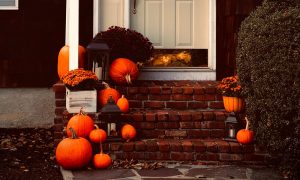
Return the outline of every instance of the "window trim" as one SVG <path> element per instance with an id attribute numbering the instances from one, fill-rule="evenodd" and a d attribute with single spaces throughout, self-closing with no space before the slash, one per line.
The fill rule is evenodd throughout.
<path id="1" fill-rule="evenodd" d="M 18 10 L 19 8 L 19 0 L 14 0 L 15 4 L 14 6 L 1 6 L 0 4 L 0 10 Z"/>

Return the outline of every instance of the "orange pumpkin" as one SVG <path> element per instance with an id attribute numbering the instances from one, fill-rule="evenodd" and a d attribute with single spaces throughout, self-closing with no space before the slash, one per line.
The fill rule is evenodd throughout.
<path id="1" fill-rule="evenodd" d="M 136 130 L 133 126 L 129 124 L 125 124 L 122 128 L 121 130 L 122 138 L 126 140 L 128 142 L 134 138 L 135 138 L 136 134 Z"/>
<path id="2" fill-rule="evenodd" d="M 132 81 L 136 79 L 137 79 L 139 72 L 137 65 L 138 64 L 136 64 L 130 60 L 125 58 L 118 58 L 112 62 L 110 66 L 109 73 L 110 78 L 116 83 L 121 85 L 126 84 L 132 84 Z"/>
<path id="3" fill-rule="evenodd" d="M 120 93 L 115 89 L 110 87 L 107 83 L 103 82 L 102 82 L 104 85 L 104 90 L 103 88 L 100 92 L 99 90 L 98 97 L 98 101 L 100 105 L 100 106 L 104 106 L 107 102 L 107 101 L 111 95 L 115 102 L 116 103 L 120 97 Z"/>
<path id="4" fill-rule="evenodd" d="M 117 105 L 123 113 L 127 113 L 129 109 L 129 103 L 127 99 L 128 98 L 123 97 L 125 96 L 123 94 L 122 97 L 118 99 L 117 104 Z"/>
<path id="5" fill-rule="evenodd" d="M 72 127 L 77 135 L 77 136 L 82 137 L 88 137 L 90 133 L 94 128 L 94 123 L 92 118 L 87 115 L 83 112 L 82 108 L 81 107 L 79 114 L 78 114 L 74 116 L 68 121 L 67 128 L 67 133 L 68 137 L 70 137 L 72 136 L 72 132 L 70 130 L 71 126 Z"/>
<path id="6" fill-rule="evenodd" d="M 93 160 L 94 167 L 100 169 L 108 168 L 112 163 L 112 161 L 109 155 L 107 154 L 105 154 L 101 152 L 99 154 L 95 154 Z"/>
<path id="7" fill-rule="evenodd" d="M 97 143 L 104 142 L 106 140 L 107 136 L 106 132 L 102 129 L 98 129 L 100 128 L 95 124 L 96 129 L 92 130 L 89 135 L 89 138 L 92 142 Z"/>
<path id="8" fill-rule="evenodd" d="M 65 169 L 78 169 L 83 167 L 87 165 L 89 162 L 92 156 L 92 148 L 89 142 L 85 139 L 80 137 L 78 139 L 75 132 L 71 127 L 70 131 L 72 132 L 72 136 L 68 138 L 63 139 L 58 145 L 56 149 L 56 159 L 59 165 L 60 165 Z"/>
<path id="9" fill-rule="evenodd" d="M 252 131 L 248 129 L 249 127 L 249 121 L 247 117 L 245 118 L 246 120 L 246 129 L 243 129 L 239 130 L 236 136 L 237 141 L 242 144 L 247 144 L 252 142 L 253 140 L 254 135 L 253 131 Z"/>
<path id="10" fill-rule="evenodd" d="M 237 97 L 233 97 L 223 96 L 223 101 L 225 110 L 228 112 L 233 112 L 237 113 L 243 110 L 245 104 L 244 99 Z"/>
<path id="11" fill-rule="evenodd" d="M 68 71 L 69 73 L 69 47 L 67 44 L 60 49 L 58 56 L 58 60 L 57 69 L 60 80 Z M 84 47 L 79 45 L 78 50 L 78 64 L 79 68 L 84 68 L 85 55 L 86 51 Z"/>

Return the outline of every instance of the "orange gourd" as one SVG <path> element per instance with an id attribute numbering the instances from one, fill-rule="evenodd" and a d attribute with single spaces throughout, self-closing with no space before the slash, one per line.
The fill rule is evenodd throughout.
<path id="1" fill-rule="evenodd" d="M 125 58 L 118 58 L 112 62 L 110 66 L 109 73 L 110 78 L 116 83 L 121 85 L 128 84 L 132 84 L 132 81 L 137 79 L 139 72 L 137 65 L 138 64 L 136 64 L 130 60 Z"/>
<path id="2" fill-rule="evenodd" d="M 71 126 L 72 127 L 77 135 L 77 136 L 86 138 L 87 137 L 88 137 L 90 133 L 94 128 L 94 123 L 92 118 L 87 115 L 83 112 L 82 108 L 81 107 L 79 114 L 78 114 L 74 116 L 68 121 L 67 128 L 67 133 L 68 137 L 70 137 L 72 136 L 72 132 L 70 130 Z"/>
<path id="3" fill-rule="evenodd" d="M 111 95 L 112 97 L 115 102 L 116 103 L 120 97 L 121 96 L 119 92 L 115 89 L 110 87 L 107 83 L 103 82 L 104 86 L 104 89 L 100 90 L 98 94 L 98 101 L 100 105 L 100 106 L 104 106 L 107 102 L 107 101 Z"/>
<path id="4" fill-rule="evenodd" d="M 94 167 L 100 169 L 104 169 L 109 167 L 112 163 L 112 161 L 109 155 L 107 154 L 105 154 L 101 152 L 99 154 L 95 154 L 93 160 Z"/>
<path id="5" fill-rule="evenodd" d="M 245 118 L 246 120 L 246 129 L 243 129 L 239 130 L 236 136 L 237 141 L 242 144 L 248 144 L 252 142 L 253 140 L 254 135 L 253 131 L 252 131 L 248 129 L 249 127 L 249 121 L 247 117 Z"/>
<path id="6" fill-rule="evenodd" d="M 95 124 L 96 129 L 92 130 L 89 135 L 89 138 L 92 142 L 97 143 L 104 142 L 106 140 L 107 136 L 106 132 L 102 129 L 98 129 L 100 128 Z"/>
<path id="7" fill-rule="evenodd" d="M 69 47 L 70 46 L 66 45 L 62 47 L 59 52 L 58 57 L 57 69 L 59 78 L 61 79 L 68 71 L 69 73 Z M 84 47 L 79 45 L 78 50 L 78 67 L 80 68 L 84 68 L 85 55 L 86 51 Z"/>
<path id="8" fill-rule="evenodd" d="M 122 97 L 118 99 L 117 104 L 117 105 L 123 113 L 127 113 L 129 109 L 129 103 L 127 99 L 123 94 Z"/>
<path id="9" fill-rule="evenodd" d="M 80 137 L 78 139 L 75 132 L 71 127 L 70 131 L 72 132 L 72 136 L 68 138 L 63 139 L 58 145 L 56 149 L 56 157 L 57 163 L 63 167 L 65 169 L 78 169 L 83 167 L 87 165 L 91 159 L 92 155 L 92 148 L 89 142 L 85 139 Z"/>
<path id="10" fill-rule="evenodd" d="M 244 109 L 244 105 L 245 105 L 244 99 L 237 97 L 233 97 L 223 96 L 223 101 L 225 110 L 228 112 L 233 112 L 237 113 L 243 110 Z"/>
<path id="11" fill-rule="evenodd" d="M 123 139 L 124 139 L 128 142 L 134 138 L 135 138 L 136 134 L 136 130 L 132 125 L 128 124 L 127 124 L 123 126 L 121 130 L 121 134 Z"/>

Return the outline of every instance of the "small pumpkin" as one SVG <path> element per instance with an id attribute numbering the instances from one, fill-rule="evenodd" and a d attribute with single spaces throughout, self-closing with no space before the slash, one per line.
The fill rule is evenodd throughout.
<path id="1" fill-rule="evenodd" d="M 88 137 L 90 133 L 94 128 L 94 123 L 92 118 L 85 114 L 81 107 L 79 114 L 77 114 L 71 118 L 68 122 L 67 127 L 67 133 L 68 137 L 70 137 L 72 136 L 72 132 L 70 130 L 71 126 L 72 127 L 77 135 L 77 136 L 86 138 L 87 137 Z"/>
<path id="2" fill-rule="evenodd" d="M 244 105 L 245 105 L 244 99 L 237 97 L 233 97 L 223 96 L 223 101 L 225 110 L 228 112 L 233 112 L 237 113 L 243 110 L 244 109 Z"/>
<path id="3" fill-rule="evenodd" d="M 56 157 L 57 163 L 63 167 L 65 169 L 78 169 L 83 167 L 87 165 L 91 159 L 92 157 L 92 148 L 88 140 L 85 139 L 80 137 L 77 137 L 75 132 L 71 127 L 70 130 L 72 132 L 72 136 L 68 138 L 63 139 L 58 145 L 56 149 Z"/>
<path id="4" fill-rule="evenodd" d="M 121 132 L 122 138 L 126 140 L 128 142 L 134 138 L 135 138 L 136 134 L 136 130 L 133 126 L 129 124 L 126 124 L 122 127 Z"/>
<path id="5" fill-rule="evenodd" d="M 109 155 L 102 152 L 98 153 L 100 154 L 95 154 L 93 160 L 94 167 L 100 169 L 104 169 L 109 167 L 112 163 L 112 161 Z"/>
<path id="6" fill-rule="evenodd" d="M 57 69 L 58 75 L 60 79 L 68 72 L 69 72 L 69 47 L 70 46 L 66 45 L 62 47 L 59 52 L 58 57 Z M 79 45 L 78 50 L 78 67 L 80 68 L 84 68 L 85 56 L 86 51 L 84 47 Z"/>
<path id="7" fill-rule="evenodd" d="M 106 140 L 107 136 L 106 132 L 102 129 L 99 129 L 99 128 L 95 123 L 94 127 L 95 125 L 96 129 L 92 130 L 89 135 L 89 139 L 93 142 L 95 143 L 99 143 L 102 142 L 102 143 Z"/>
<path id="8" fill-rule="evenodd" d="M 132 81 L 137 79 L 139 72 L 137 64 L 130 60 L 125 58 L 118 58 L 112 62 L 110 66 L 109 73 L 110 78 L 116 83 L 121 85 L 128 84 L 132 84 Z"/>
<path id="9" fill-rule="evenodd" d="M 129 110 L 129 101 L 125 97 L 123 94 L 122 97 L 118 99 L 117 104 L 117 105 L 123 113 L 127 113 Z"/>
<path id="10" fill-rule="evenodd" d="M 253 140 L 254 135 L 253 131 L 249 130 L 249 121 L 247 117 L 245 117 L 246 121 L 246 128 L 244 129 L 239 130 L 236 136 L 237 141 L 242 144 L 248 144 L 252 142 Z"/>
<path id="11" fill-rule="evenodd" d="M 100 105 L 100 106 L 104 106 L 107 102 L 110 96 L 112 96 L 112 97 L 115 102 L 116 103 L 121 96 L 119 92 L 115 89 L 110 87 L 106 82 L 102 82 L 103 86 L 104 84 L 104 89 L 100 90 L 98 94 L 98 101 Z"/>

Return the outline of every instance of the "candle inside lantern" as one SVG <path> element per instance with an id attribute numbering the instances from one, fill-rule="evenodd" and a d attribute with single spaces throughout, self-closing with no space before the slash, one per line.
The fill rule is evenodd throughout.
<path id="1" fill-rule="evenodd" d="M 95 67 L 95 73 L 99 80 L 102 80 L 102 67 Z"/>

